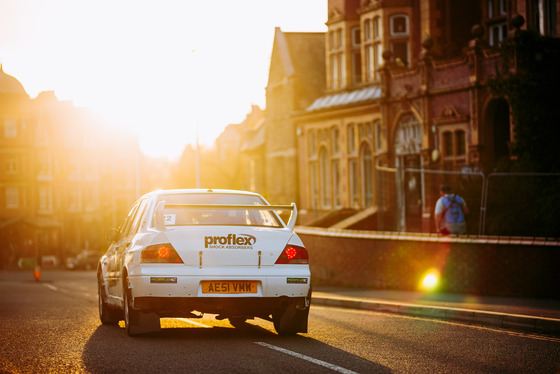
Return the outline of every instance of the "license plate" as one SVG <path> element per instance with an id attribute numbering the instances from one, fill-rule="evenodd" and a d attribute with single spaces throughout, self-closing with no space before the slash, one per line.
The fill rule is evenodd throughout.
<path id="1" fill-rule="evenodd" d="M 202 292 L 205 293 L 229 294 L 252 293 L 257 293 L 257 281 L 202 281 Z"/>

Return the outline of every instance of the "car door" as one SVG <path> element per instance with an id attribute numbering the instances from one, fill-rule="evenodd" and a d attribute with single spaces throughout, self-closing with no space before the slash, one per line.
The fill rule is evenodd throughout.
<path id="1" fill-rule="evenodd" d="M 109 282 L 109 292 L 111 296 L 122 297 L 121 268 L 123 263 L 122 258 L 124 252 L 129 245 L 131 240 L 129 234 L 130 229 L 136 212 L 141 202 L 137 201 L 132 207 L 123 221 L 118 230 L 115 240 L 111 245 L 107 253 L 107 270 Z"/>
<path id="2" fill-rule="evenodd" d="M 115 257 L 116 261 L 115 274 L 119 280 L 122 280 L 122 272 L 125 264 L 124 259 L 127 252 L 134 244 L 135 237 L 145 221 L 143 218 L 148 201 L 148 199 L 141 199 L 131 211 L 132 214 L 123 234 L 123 238 L 120 243 L 120 245 L 116 247 L 116 255 Z M 123 289 L 122 282 L 117 282 L 122 286 L 117 291 L 119 296 L 123 297 L 122 291 Z"/>

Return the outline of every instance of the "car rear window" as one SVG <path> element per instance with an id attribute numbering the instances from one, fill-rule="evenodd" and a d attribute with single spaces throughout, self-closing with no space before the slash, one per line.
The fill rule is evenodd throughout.
<path id="1" fill-rule="evenodd" d="M 158 199 L 158 204 L 162 201 L 166 203 L 163 213 L 165 226 L 217 225 L 246 226 L 279 227 L 283 227 L 276 213 L 272 211 L 266 210 L 239 208 L 232 206 L 225 209 L 214 209 L 210 207 L 201 208 L 189 206 L 190 205 L 240 205 L 263 206 L 267 205 L 263 199 L 258 196 L 230 194 L 177 194 L 161 195 Z M 168 206 L 172 204 L 178 204 L 176 205 Z"/>

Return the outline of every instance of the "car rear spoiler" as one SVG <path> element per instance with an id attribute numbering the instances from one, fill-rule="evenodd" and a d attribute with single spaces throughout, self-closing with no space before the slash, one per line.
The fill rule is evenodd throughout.
<path id="1" fill-rule="evenodd" d="M 296 223 L 298 210 L 295 203 L 288 205 L 247 205 L 225 204 L 216 205 L 212 204 L 181 204 L 165 203 L 165 201 L 161 201 L 157 206 L 154 213 L 154 225 L 158 231 L 165 231 L 163 212 L 164 207 L 177 207 L 199 209 L 229 210 L 232 209 L 244 209 L 255 210 L 292 211 L 288 222 L 286 226 L 293 232 Z"/>

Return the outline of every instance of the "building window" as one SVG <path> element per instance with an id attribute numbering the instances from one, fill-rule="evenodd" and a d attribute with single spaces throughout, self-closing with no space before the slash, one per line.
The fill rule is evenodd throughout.
<path id="1" fill-rule="evenodd" d="M 337 126 L 333 127 L 331 132 L 332 140 L 332 149 L 333 155 L 338 155 L 340 151 L 339 140 L 340 142 L 339 135 L 339 130 Z"/>
<path id="2" fill-rule="evenodd" d="M 494 5 L 494 0 L 487 0 L 487 9 L 488 17 L 491 18 L 495 16 Z"/>
<path id="3" fill-rule="evenodd" d="M 374 63 L 375 56 L 374 47 L 373 45 L 369 45 L 365 47 L 366 59 L 366 79 L 369 83 L 369 81 L 373 81 L 375 76 L 375 61 Z"/>
<path id="4" fill-rule="evenodd" d="M 316 137 L 316 131 L 314 130 L 309 130 L 308 135 L 308 157 L 313 158 L 317 156 Z"/>
<path id="5" fill-rule="evenodd" d="M 397 41 L 391 41 L 391 50 L 394 58 L 397 63 L 401 63 L 405 66 L 408 66 L 409 58 L 409 44 L 407 40 L 401 40 Z"/>
<path id="6" fill-rule="evenodd" d="M 379 39 L 381 38 L 381 18 L 379 17 L 375 17 L 373 21 L 373 27 L 374 39 L 378 40 Z"/>
<path id="7" fill-rule="evenodd" d="M 5 161 L 5 173 L 8 174 L 17 174 L 19 169 L 18 160 L 16 156 L 6 156 Z"/>
<path id="8" fill-rule="evenodd" d="M 373 45 L 374 49 L 373 52 L 373 59 L 374 79 L 376 80 L 380 80 L 380 74 L 379 72 L 381 64 L 382 58 L 382 51 L 380 42 Z"/>
<path id="9" fill-rule="evenodd" d="M 556 0 L 532 0 L 530 3 L 530 19 L 528 19 L 528 26 L 537 31 L 542 35 L 551 36 L 558 36 L 557 27 L 557 4 Z"/>
<path id="10" fill-rule="evenodd" d="M 330 68 L 329 72 L 330 78 L 330 89 L 337 89 L 342 87 L 344 80 L 344 73 L 342 33 L 342 29 L 337 29 L 329 32 L 329 42 L 330 46 L 329 51 L 329 60 Z"/>
<path id="11" fill-rule="evenodd" d="M 453 139 L 451 131 L 447 131 L 443 133 L 443 142 L 444 148 L 443 153 L 445 157 L 452 157 L 454 152 L 453 151 Z"/>
<path id="12" fill-rule="evenodd" d="M 391 17 L 390 20 L 390 34 L 391 38 L 390 43 L 390 49 L 396 62 L 401 64 L 404 66 L 408 66 L 410 60 L 409 43 L 409 27 L 408 16 L 404 14 L 399 14 Z"/>
<path id="13" fill-rule="evenodd" d="M 354 51 L 352 54 L 352 70 L 353 84 L 355 85 L 359 85 L 362 81 L 362 68 L 361 55 L 360 51 Z"/>
<path id="14" fill-rule="evenodd" d="M 362 72 L 361 52 L 360 50 L 361 46 L 361 42 L 360 33 L 361 31 L 359 27 L 352 28 L 352 48 L 353 48 L 351 56 L 352 60 L 351 62 L 352 70 L 352 76 L 353 84 L 356 85 L 360 84 L 362 80 L 361 76 Z"/>
<path id="15" fill-rule="evenodd" d="M 5 190 L 6 208 L 11 209 L 19 208 L 19 188 L 17 187 L 6 187 Z"/>
<path id="16" fill-rule="evenodd" d="M 330 162 L 327 150 L 323 147 L 320 152 L 320 171 L 319 169 L 320 177 L 320 181 L 321 207 L 324 209 L 331 209 L 331 193 L 330 170 Z"/>
<path id="17" fill-rule="evenodd" d="M 382 135 L 381 122 L 380 120 L 376 120 L 374 124 L 374 132 L 375 148 L 375 152 L 381 152 L 382 150 Z"/>
<path id="18" fill-rule="evenodd" d="M 6 119 L 8 120 L 4 120 L 4 137 L 7 138 L 13 138 L 17 137 L 18 128 L 17 127 L 17 122 L 18 121 L 9 119 L 11 120 Z"/>
<path id="19" fill-rule="evenodd" d="M 372 28 L 372 21 L 371 19 L 367 19 L 364 23 L 364 40 L 368 41 L 372 40 L 373 35 Z"/>
<path id="20" fill-rule="evenodd" d="M 361 43 L 360 32 L 360 28 L 358 27 L 354 27 L 356 28 L 352 28 L 352 46 L 356 48 L 359 48 Z"/>
<path id="21" fill-rule="evenodd" d="M 309 173 L 311 205 L 312 209 L 317 209 L 319 204 L 318 203 L 319 195 L 318 186 L 317 165 L 317 161 L 312 161 L 314 162 L 310 162 L 309 169 Z"/>
<path id="22" fill-rule="evenodd" d="M 349 175 L 351 199 L 351 206 L 356 209 L 359 209 L 360 205 L 360 193 L 359 176 L 358 165 L 357 160 L 353 158 L 349 160 Z"/>
<path id="23" fill-rule="evenodd" d="M 489 44 L 494 47 L 499 47 L 500 43 L 507 37 L 507 26 L 505 22 L 497 24 L 496 24 L 489 27 Z"/>
<path id="24" fill-rule="evenodd" d="M 373 158 L 371 150 L 367 143 L 363 143 L 360 154 L 361 164 L 361 175 L 363 176 L 362 183 L 363 198 L 362 201 L 362 207 L 368 207 L 373 206 L 374 202 L 373 195 Z"/>
<path id="25" fill-rule="evenodd" d="M 500 15 L 507 15 L 507 9 L 506 0 L 499 0 L 499 9 Z"/>
<path id="26" fill-rule="evenodd" d="M 48 177 L 52 176 L 52 159 L 50 154 L 39 154 L 38 159 L 38 167 L 39 165 L 38 176 L 40 178 Z"/>
<path id="27" fill-rule="evenodd" d="M 544 16 L 545 20 L 545 25 L 544 23 L 545 30 L 544 34 L 549 36 L 554 37 L 558 36 L 558 26 L 557 19 L 558 15 L 557 2 L 554 0 L 548 0 L 545 7 L 543 7 L 545 12 L 546 12 Z"/>
<path id="28" fill-rule="evenodd" d="M 457 130 L 453 131 L 447 130 L 442 133 L 442 153 L 445 161 L 454 164 L 458 163 L 459 164 L 464 162 L 466 157 L 466 134 L 464 130 Z"/>
<path id="29" fill-rule="evenodd" d="M 457 156 L 462 157 L 466 156 L 466 142 L 465 131 L 461 130 L 459 130 L 455 132 L 455 136 L 457 145 Z"/>
<path id="30" fill-rule="evenodd" d="M 411 114 L 406 114 L 399 121 L 395 137 L 395 151 L 397 155 L 419 154 L 422 147 L 422 132 L 420 122 Z"/>
<path id="31" fill-rule="evenodd" d="M 334 207 L 336 208 L 340 208 L 342 204 L 341 203 L 341 190 L 340 183 L 341 183 L 339 167 L 339 161 L 336 159 L 332 161 L 332 171 L 333 185 L 333 189 Z"/>
<path id="32" fill-rule="evenodd" d="M 367 82 L 369 82 L 380 79 L 379 73 L 379 69 L 382 61 L 381 56 L 382 52 L 381 43 L 381 24 L 380 17 L 375 17 L 373 20 L 369 19 L 365 21 L 365 40 L 363 48 L 363 52 L 365 56 L 365 78 Z"/>
<path id="33" fill-rule="evenodd" d="M 342 54 L 334 54 L 330 56 L 331 66 L 331 89 L 337 89 L 342 87 L 343 77 L 343 63 Z"/>
<path id="34" fill-rule="evenodd" d="M 53 199 L 52 188 L 49 186 L 40 186 L 39 189 L 39 211 L 42 213 L 50 212 L 52 211 L 53 203 Z"/>
<path id="35" fill-rule="evenodd" d="M 409 32 L 408 21 L 408 16 L 403 14 L 398 14 L 400 15 L 395 15 L 391 17 L 390 21 L 391 31 L 391 36 L 408 36 Z"/>
<path id="36" fill-rule="evenodd" d="M 356 130 L 356 125 L 354 124 L 350 124 L 348 128 L 348 153 L 351 154 L 355 154 L 356 152 L 356 138 L 355 134 Z"/>
<path id="37" fill-rule="evenodd" d="M 507 37 L 507 5 L 505 0 L 486 0 L 486 13 L 487 18 L 486 23 L 489 45 L 495 47 L 499 47 L 500 43 Z"/>

